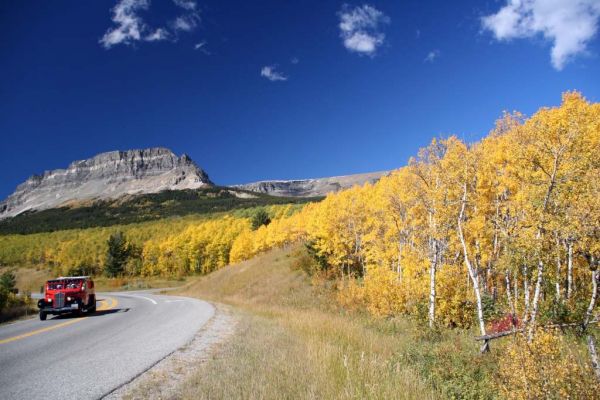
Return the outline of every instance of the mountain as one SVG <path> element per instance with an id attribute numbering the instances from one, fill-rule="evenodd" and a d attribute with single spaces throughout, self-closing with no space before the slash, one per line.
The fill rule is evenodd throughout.
<path id="1" fill-rule="evenodd" d="M 294 203 L 314 200 L 329 193 L 369 182 L 374 182 L 389 172 L 379 172 L 324 178 L 297 180 L 271 180 L 227 187 L 218 187 L 213 184 L 206 173 L 186 155 L 178 156 L 166 148 L 150 148 L 141 150 L 117 151 L 102 153 L 88 159 L 73 162 L 65 169 L 59 169 L 32 176 L 17 187 L 14 193 L 0 203 L 0 231 L 25 232 L 73 227 L 99 226 L 160 218 L 166 216 L 223 211 L 232 209 L 287 202 Z M 68 224 L 65 218 L 72 219 Z"/>
<path id="2" fill-rule="evenodd" d="M 342 176 L 322 178 L 298 180 L 271 180 L 231 186 L 232 187 L 249 191 L 268 194 L 272 196 L 291 197 L 315 197 L 324 196 L 328 193 L 346 189 L 356 185 L 362 185 L 368 182 L 373 183 L 379 180 L 382 176 L 387 175 L 389 171 L 376 172 Z"/>
<path id="3" fill-rule="evenodd" d="M 141 150 L 115 151 L 99 154 L 89 159 L 73 162 L 65 169 L 47 171 L 40 175 L 34 175 L 18 186 L 13 194 L 0 203 L 0 219 L 16 216 L 26 211 L 42 210 L 71 205 L 91 200 L 106 199 L 116 199 L 125 195 L 156 193 L 167 190 L 195 189 L 214 186 L 207 174 L 186 155 L 179 157 L 167 148 L 150 148 Z"/>

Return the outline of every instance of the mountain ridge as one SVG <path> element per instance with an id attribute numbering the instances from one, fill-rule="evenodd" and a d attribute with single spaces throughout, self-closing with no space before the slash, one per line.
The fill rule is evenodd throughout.
<path id="1" fill-rule="evenodd" d="M 214 185 L 204 170 L 198 167 L 190 157 L 184 154 L 179 157 L 170 150 L 163 147 L 154 148 L 104 152 L 87 159 L 74 161 L 65 169 L 48 170 L 39 175 L 33 175 L 19 185 L 13 193 L 0 203 L 0 219 L 12 217 L 26 211 L 54 208 L 73 201 L 100 199 L 113 199 L 128 194 L 154 193 L 166 190 L 195 189 Z"/>
<path id="2" fill-rule="evenodd" d="M 231 185 L 231 187 L 255 192 L 268 194 L 272 196 L 285 197 L 315 197 L 324 196 L 328 193 L 349 188 L 356 185 L 362 185 L 366 183 L 374 183 L 391 171 L 378 171 L 375 172 L 329 177 L 287 180 L 265 180 L 244 184 Z"/>
<path id="3" fill-rule="evenodd" d="M 178 156 L 165 146 L 152 148 L 104 152 L 87 159 L 73 161 L 64 169 L 47 170 L 41 174 L 31 176 L 24 182 L 18 185 L 14 192 L 0 203 L 0 220 L 14 217 L 27 212 L 35 212 L 59 208 L 85 207 L 98 200 L 115 200 L 121 198 L 171 191 L 191 190 L 216 187 L 206 172 L 202 169 L 186 154 Z M 242 198 L 252 198 L 253 193 L 285 198 L 311 198 L 324 197 L 329 193 L 349 188 L 353 186 L 376 182 L 390 171 L 380 171 L 368 173 L 318 178 L 286 180 L 265 180 L 243 184 L 227 186 L 231 189 L 231 195 Z"/>

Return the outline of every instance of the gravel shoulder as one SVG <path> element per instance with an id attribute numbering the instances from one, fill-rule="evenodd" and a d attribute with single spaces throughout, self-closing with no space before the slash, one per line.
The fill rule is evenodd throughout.
<path id="1" fill-rule="evenodd" d="M 218 356 L 220 349 L 236 331 L 238 321 L 233 315 L 229 307 L 219 304 L 212 304 L 215 308 L 215 314 L 197 333 L 191 341 L 167 356 L 128 383 L 118 388 L 103 398 L 108 400 L 123 399 L 143 399 L 153 400 L 176 399 L 181 398 L 182 384 L 187 380 L 205 363 Z"/>

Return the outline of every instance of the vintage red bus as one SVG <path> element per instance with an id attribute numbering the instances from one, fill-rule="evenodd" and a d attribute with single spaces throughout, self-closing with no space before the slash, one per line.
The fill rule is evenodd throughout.
<path id="1" fill-rule="evenodd" d="M 40 320 L 46 320 L 47 314 L 57 315 L 71 313 L 77 314 L 88 313 L 92 313 L 96 311 L 96 300 L 93 280 L 88 276 L 77 276 L 75 277 L 60 277 L 46 282 L 44 289 L 44 298 L 38 301 L 39 314 Z"/>

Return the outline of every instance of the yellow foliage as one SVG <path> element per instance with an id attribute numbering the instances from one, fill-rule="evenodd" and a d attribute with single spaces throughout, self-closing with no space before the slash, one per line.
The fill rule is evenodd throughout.
<path id="1" fill-rule="evenodd" d="M 404 298 L 402 289 L 398 280 L 398 276 L 392 271 L 387 268 L 375 266 L 368 268 L 366 276 L 364 280 L 364 296 L 367 309 L 373 314 L 379 316 L 390 316 L 401 313 L 404 308 Z"/>
<path id="2" fill-rule="evenodd" d="M 438 278 L 439 282 L 437 294 L 437 313 L 441 324 L 448 327 L 455 327 L 468 328 L 473 324 L 475 312 L 475 302 L 471 289 L 468 285 L 468 278 L 464 270 L 461 266 L 453 265 L 443 265 L 438 273 Z"/>
<path id="3" fill-rule="evenodd" d="M 232 245 L 230 256 L 230 263 L 237 263 L 253 257 L 255 255 L 254 248 L 254 237 L 251 231 L 244 231 L 236 238 Z"/>
<path id="4" fill-rule="evenodd" d="M 363 286 L 358 283 L 356 279 L 351 279 L 345 280 L 339 282 L 338 286 L 337 299 L 340 305 L 346 308 L 354 310 L 363 308 L 365 305 L 365 291 Z"/>
<path id="5" fill-rule="evenodd" d="M 499 372 L 499 387 L 503 395 L 509 399 L 590 399 L 597 398 L 599 387 L 589 366 L 580 364 L 574 354 L 576 350 L 567 346 L 562 335 L 549 331 L 541 331 L 530 344 L 522 335 L 517 336 L 507 348 L 501 358 Z"/>

